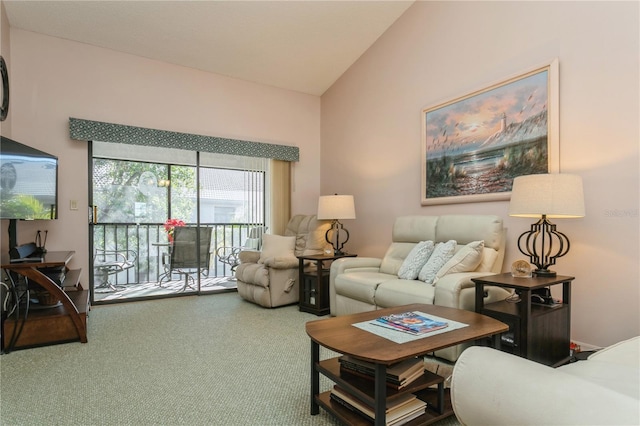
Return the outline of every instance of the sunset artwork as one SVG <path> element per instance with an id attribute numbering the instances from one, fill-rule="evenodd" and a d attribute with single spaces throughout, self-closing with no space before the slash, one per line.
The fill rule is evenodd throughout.
<path id="1" fill-rule="evenodd" d="M 549 99 L 548 70 L 544 69 L 433 108 L 424 110 L 423 159 L 423 200 L 483 194 L 507 193 L 511 191 L 513 178 L 522 175 L 548 172 L 548 117 Z"/>

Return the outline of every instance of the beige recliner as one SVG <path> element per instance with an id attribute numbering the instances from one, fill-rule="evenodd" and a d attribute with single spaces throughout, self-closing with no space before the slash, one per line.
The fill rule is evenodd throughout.
<path id="1" fill-rule="evenodd" d="M 288 249 L 278 253 L 273 253 L 273 248 L 269 247 L 270 241 L 279 241 L 278 245 L 285 239 L 267 234 L 263 235 L 263 251 L 241 251 L 239 255 L 240 263 L 237 267 L 235 273 L 238 293 L 243 299 L 269 308 L 298 303 L 299 299 L 299 260 L 295 257 L 301 255 L 322 254 L 326 245 L 325 234 L 331 225 L 329 221 L 318 221 L 315 215 L 295 215 L 289 220 L 283 237 L 289 237 L 288 241 L 295 240 Z"/>

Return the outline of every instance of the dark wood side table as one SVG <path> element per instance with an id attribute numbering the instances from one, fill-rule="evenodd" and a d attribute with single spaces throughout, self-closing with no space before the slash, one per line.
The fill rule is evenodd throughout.
<path id="1" fill-rule="evenodd" d="M 317 315 L 326 315 L 330 313 L 329 289 L 329 279 L 330 269 L 324 265 L 324 262 L 331 262 L 337 259 L 347 257 L 356 257 L 356 254 L 345 254 L 341 255 L 308 255 L 298 256 L 299 262 L 299 310 Z M 304 271 L 304 260 L 315 262 L 316 266 L 315 270 Z"/>
<path id="2" fill-rule="evenodd" d="M 476 312 L 495 318 L 509 325 L 509 333 L 503 336 L 501 349 L 549 366 L 557 366 L 566 363 L 570 357 L 570 329 L 571 283 L 575 277 L 567 276 L 518 278 L 512 277 L 511 273 L 505 273 L 472 279 L 476 286 Z M 483 298 L 485 284 L 495 286 L 514 289 L 521 299 L 515 303 L 505 300 L 484 305 Z M 562 285 L 562 302 L 551 305 L 532 303 L 532 291 L 554 285 Z"/>

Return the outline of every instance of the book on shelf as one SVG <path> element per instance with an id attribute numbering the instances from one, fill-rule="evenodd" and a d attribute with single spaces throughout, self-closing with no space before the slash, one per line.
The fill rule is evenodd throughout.
<path id="1" fill-rule="evenodd" d="M 418 379 L 424 375 L 424 371 L 418 371 L 418 372 L 404 380 L 400 382 L 388 379 L 385 381 L 387 388 L 395 390 L 401 390 L 405 388 Z M 364 373 L 356 371 L 341 367 L 340 371 L 342 377 L 348 378 L 350 376 L 363 379 L 368 381 L 373 384 L 375 380 L 374 376 Z"/>
<path id="2" fill-rule="evenodd" d="M 448 322 L 438 321 L 427 317 L 417 312 L 405 312 L 403 313 L 393 314 L 376 318 L 373 323 L 379 325 L 416 335 L 420 335 L 448 327 Z"/>
<path id="3" fill-rule="evenodd" d="M 387 367 L 386 372 L 386 382 L 388 387 L 399 390 L 405 387 L 417 379 L 423 376 L 424 372 L 424 362 L 422 358 L 411 358 L 392 365 Z M 341 373 L 351 374 L 366 379 L 373 381 L 375 377 L 375 364 L 354 358 L 347 355 L 342 355 L 339 359 Z"/>
<path id="4" fill-rule="evenodd" d="M 64 266 L 62 267 L 54 267 L 38 268 L 38 271 L 50 279 L 59 286 L 62 287 L 66 276 L 66 270 Z"/>
<path id="5" fill-rule="evenodd" d="M 386 368 L 386 374 L 388 378 L 400 380 L 409 376 L 418 371 L 422 371 L 424 366 L 424 360 L 420 357 L 413 357 L 391 365 Z M 342 366 L 352 369 L 375 375 L 375 364 L 371 362 L 366 361 L 355 358 L 348 355 L 341 355 L 338 360 Z"/>
<path id="6" fill-rule="evenodd" d="M 419 399 L 413 394 L 408 394 L 387 402 L 385 413 L 386 426 L 400 426 L 424 414 L 427 407 L 427 403 Z M 331 391 L 330 398 L 334 401 L 346 408 L 366 418 L 371 421 L 375 421 L 375 411 L 373 407 L 357 398 L 336 385 Z"/>

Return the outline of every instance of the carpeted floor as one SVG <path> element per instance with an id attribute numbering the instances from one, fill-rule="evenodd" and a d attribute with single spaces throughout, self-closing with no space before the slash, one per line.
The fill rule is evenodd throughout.
<path id="1" fill-rule="evenodd" d="M 0 424 L 7 425 L 332 425 L 337 422 L 323 410 L 316 416 L 309 415 L 309 340 L 304 330 L 304 323 L 319 317 L 297 311 L 297 305 L 269 310 L 244 301 L 235 293 L 222 293 L 214 295 L 174 298 L 94 307 L 89 316 L 88 344 L 71 343 L 13 352 L 0 357 Z M 440 426 L 458 425 L 453 417 L 436 424 Z M 329 389 L 332 383 L 322 377 L 321 390 Z M 323 349 L 321 358 L 335 355 Z"/>

